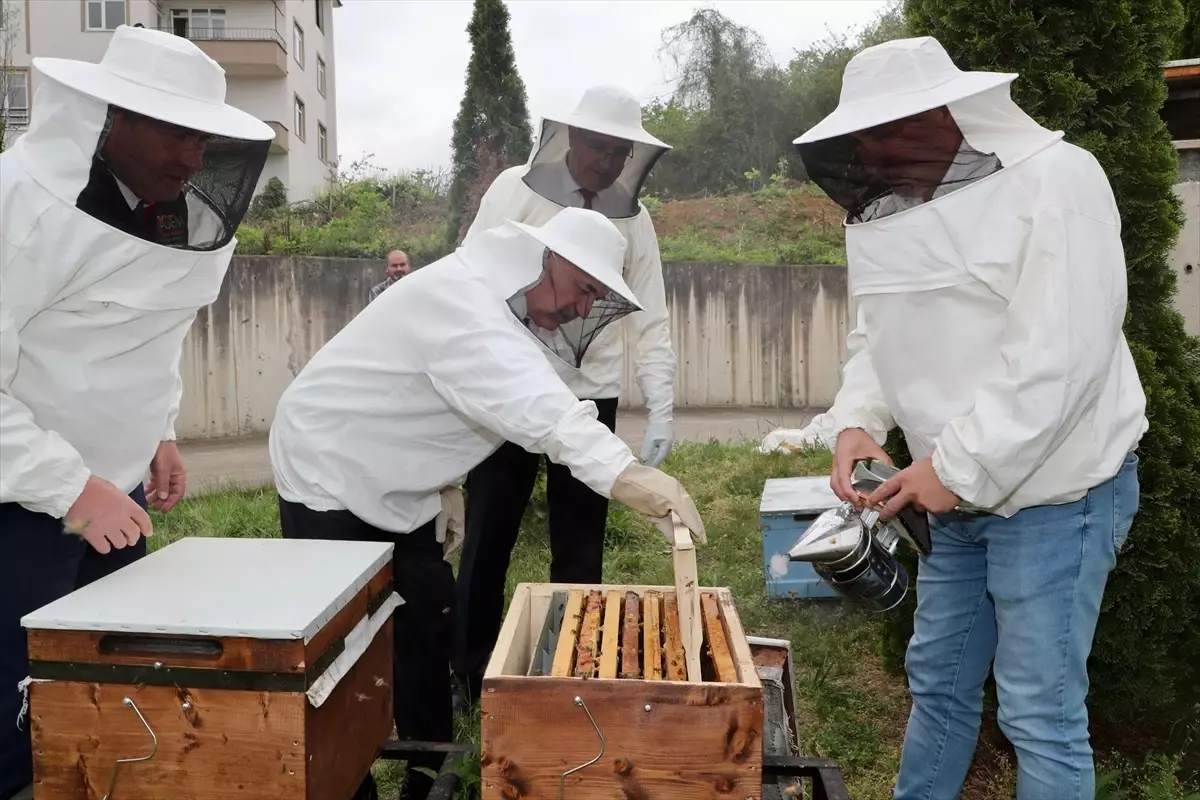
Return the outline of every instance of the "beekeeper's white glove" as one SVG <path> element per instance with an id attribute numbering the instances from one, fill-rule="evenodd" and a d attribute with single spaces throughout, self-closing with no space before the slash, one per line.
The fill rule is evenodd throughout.
<path id="1" fill-rule="evenodd" d="M 437 540 L 443 544 L 444 559 L 448 561 L 461 549 L 465 536 L 465 505 L 462 487 L 457 484 L 441 489 L 441 498 L 442 510 L 438 517 L 435 527 Z"/>
<path id="2" fill-rule="evenodd" d="M 647 516 L 663 531 L 670 530 L 672 526 L 659 524 L 674 511 L 691 533 L 694 541 L 705 544 L 707 540 L 703 523 L 692 499 L 679 481 L 657 469 L 634 463 L 621 473 L 612 489 L 612 498 Z M 674 538 L 670 535 L 669 541 L 674 546 Z"/>
<path id="3" fill-rule="evenodd" d="M 668 422 L 650 422 L 647 426 L 642 448 L 641 460 L 646 466 L 657 467 L 667 458 L 673 447 L 674 441 L 673 425 Z"/>

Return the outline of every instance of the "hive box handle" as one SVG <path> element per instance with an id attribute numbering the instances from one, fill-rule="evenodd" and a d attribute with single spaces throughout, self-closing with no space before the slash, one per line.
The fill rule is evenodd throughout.
<path id="1" fill-rule="evenodd" d="M 219 659 L 223 653 L 223 644 L 217 639 L 163 637 L 155 636 L 120 634 L 110 634 L 101 637 L 96 647 L 102 655 L 151 656 L 159 656 L 168 655 Z"/>

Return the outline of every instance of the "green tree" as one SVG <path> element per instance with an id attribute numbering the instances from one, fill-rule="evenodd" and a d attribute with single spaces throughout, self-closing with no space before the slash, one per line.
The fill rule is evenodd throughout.
<path id="1" fill-rule="evenodd" d="M 502 169 L 524 162 L 528 157 L 532 144 L 525 86 L 518 73 L 509 28 L 509 13 L 502 0 L 475 0 L 473 14 L 467 30 L 473 48 L 467 71 L 466 88 L 453 129 L 453 180 L 450 192 L 452 219 L 447 231 L 447 240 L 459 241 L 473 218 L 484 189 Z"/>
<path id="2" fill-rule="evenodd" d="M 660 55 L 673 64 L 675 87 L 666 108 L 651 107 L 652 122 L 686 122 L 686 135 L 679 139 L 663 138 L 674 148 L 666 159 L 675 162 L 663 170 L 661 178 L 653 174 L 647 189 L 670 196 L 718 193 L 743 183 L 745 171 L 756 169 L 767 175 L 772 174 L 781 156 L 791 156 L 789 135 L 795 127 L 786 107 L 787 86 L 785 73 L 776 65 L 758 33 L 745 26 L 738 25 L 713 9 L 700 9 L 687 20 L 663 31 Z M 656 126 L 666 137 L 680 132 Z"/>
<path id="3" fill-rule="evenodd" d="M 1200 0 L 1183 0 L 1183 5 L 1185 20 L 1175 47 L 1174 58 L 1183 59 L 1200 58 Z"/>
<path id="4" fill-rule="evenodd" d="M 1200 341 L 1187 335 L 1173 303 L 1176 280 L 1167 260 L 1183 217 L 1172 188 L 1178 169 L 1170 137 L 1159 115 L 1166 94 L 1161 70 L 1183 22 L 1179 0 L 1093 0 L 1086 9 L 1071 0 L 1018 3 L 996 0 L 907 0 L 905 10 L 911 32 L 936 36 L 961 68 L 1019 72 L 1013 88 L 1015 101 L 1047 128 L 1065 131 L 1068 140 L 1091 151 L 1104 166 L 1121 209 L 1128 274 L 1129 305 L 1125 328 L 1148 400 L 1149 431 L 1140 444 L 1141 507 L 1132 532 L 1108 585 L 1091 664 L 1093 712 L 1110 718 L 1126 712 L 1180 708 L 1200 682 Z M 906 640 L 910 620 L 900 614 L 893 617 L 892 647 Z"/>
<path id="5" fill-rule="evenodd" d="M 853 56 L 865 48 L 907 36 L 906 27 L 900 0 L 892 0 L 866 27 L 855 35 L 833 32 L 804 49 L 798 50 L 788 66 L 790 117 L 793 121 L 792 138 L 810 129 L 837 107 L 845 67 Z M 798 158 L 793 160 L 793 175 L 803 179 L 803 165 Z"/>

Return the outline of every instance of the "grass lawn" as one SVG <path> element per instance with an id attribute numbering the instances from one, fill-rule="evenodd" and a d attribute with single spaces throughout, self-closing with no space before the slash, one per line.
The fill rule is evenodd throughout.
<path id="1" fill-rule="evenodd" d="M 757 508 L 765 479 L 827 473 L 831 462 L 828 454 L 804 456 L 760 455 L 749 446 L 680 444 L 663 468 L 682 480 L 699 507 L 707 527 L 708 545 L 697 550 L 702 586 L 731 586 L 748 633 L 790 639 L 794 651 L 803 753 L 832 758 L 842 767 L 853 800 L 889 800 L 910 701 L 902 678 L 885 672 L 878 652 L 879 618 L 836 602 L 766 601 Z M 154 514 L 155 535 L 150 543 L 152 549 L 184 536 L 230 536 L 273 537 L 279 535 L 276 494 L 271 489 L 213 494 L 187 499 L 167 515 Z M 608 522 L 604 582 L 622 584 L 673 584 L 671 552 L 660 534 L 636 514 L 614 502 Z M 1012 763 L 990 712 L 984 720 L 984 734 L 962 800 L 1000 800 L 1013 797 Z M 508 575 L 509 594 L 518 583 L 548 581 L 549 556 L 543 484 L 539 480 Z M 384 800 L 395 800 L 397 765 L 382 763 L 376 765 Z M 459 720 L 459 738 L 478 742 L 478 717 Z M 1130 793 L 1125 799 L 1170 800 L 1182 796 L 1172 792 L 1161 795 Z"/>

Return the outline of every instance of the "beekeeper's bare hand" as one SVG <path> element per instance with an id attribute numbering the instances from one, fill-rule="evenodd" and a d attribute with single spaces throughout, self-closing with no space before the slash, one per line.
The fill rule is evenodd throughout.
<path id="1" fill-rule="evenodd" d="M 111 483 L 93 475 L 88 480 L 82 493 L 68 511 L 63 521 L 67 531 L 81 536 L 98 552 L 103 554 L 135 544 L 142 535 L 152 536 L 152 525 L 148 514 L 132 499 Z"/>
<path id="2" fill-rule="evenodd" d="M 169 511 L 179 502 L 186 490 L 186 471 L 176 443 L 172 441 L 162 441 L 159 446 L 150 466 L 150 478 L 146 486 L 146 494 L 150 506 L 161 512 Z"/>
<path id="3" fill-rule="evenodd" d="M 942 514 L 954 510 L 960 502 L 959 498 L 942 484 L 934 469 L 930 458 L 925 458 L 912 464 L 883 483 L 868 497 L 867 502 L 870 506 L 880 508 L 880 519 L 886 520 L 890 519 L 909 504 L 918 511 L 936 514 Z"/>
<path id="4" fill-rule="evenodd" d="M 876 459 L 893 466 L 892 460 L 865 430 L 858 428 L 848 428 L 840 433 L 835 444 L 833 467 L 830 484 L 833 491 L 839 499 L 853 504 L 860 509 L 866 507 L 865 497 L 855 490 L 852 484 L 852 477 L 855 464 L 861 460 Z"/>

